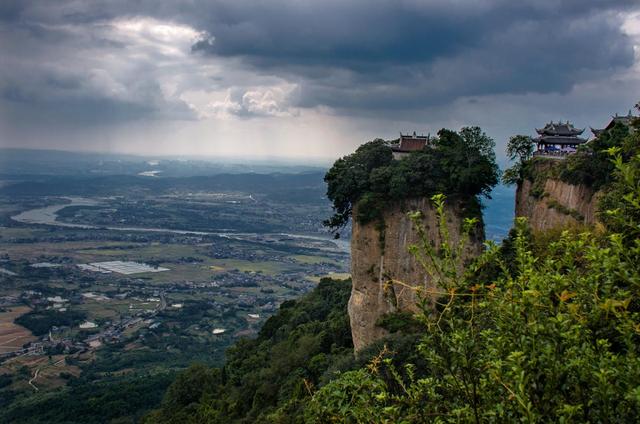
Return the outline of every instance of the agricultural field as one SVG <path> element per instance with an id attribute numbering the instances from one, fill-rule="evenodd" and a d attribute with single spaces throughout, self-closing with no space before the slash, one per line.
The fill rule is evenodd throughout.
<path id="1" fill-rule="evenodd" d="M 7 353 L 21 349 L 24 345 L 36 340 L 32 333 L 27 329 L 15 323 L 14 320 L 18 317 L 32 310 L 26 306 L 15 306 L 7 309 L 3 312 L 0 312 L 0 354 Z"/>
<path id="2" fill-rule="evenodd" d="M 0 354 L 15 352 L 0 358 L 0 397 L 9 402 L 33 402 L 53 396 L 53 390 L 137 380 L 141 375 L 161 386 L 171 375 L 195 361 L 216 365 L 223 361 L 225 349 L 240 337 L 253 337 L 281 303 L 311 290 L 323 275 L 348 276 L 348 254 L 344 242 L 338 243 L 319 229 L 329 207 L 312 190 L 313 199 L 306 199 L 295 187 L 293 196 L 285 195 L 291 184 L 283 185 L 282 192 L 247 193 L 166 188 L 160 193 L 135 187 L 114 187 L 119 195 L 91 197 L 60 193 L 54 196 L 31 195 L 4 197 L 0 186 L 0 268 L 8 272 L 0 274 Z"/>

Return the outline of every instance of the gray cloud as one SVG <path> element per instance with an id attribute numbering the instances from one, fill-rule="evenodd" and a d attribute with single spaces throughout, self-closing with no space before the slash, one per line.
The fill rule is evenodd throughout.
<path id="1" fill-rule="evenodd" d="M 411 129 L 412 123 L 424 122 L 434 126 L 459 124 L 446 118 L 447 111 L 464 111 L 466 121 L 475 122 L 474 114 L 489 122 L 491 113 L 504 113 L 519 102 L 535 99 L 554 113 L 559 111 L 539 98 L 580 98 L 575 91 L 587 87 L 590 93 L 615 89 L 620 75 L 637 74 L 634 43 L 621 26 L 631 13 L 640 11 L 637 0 L 320 0 L 316 1 L 276 0 L 261 2 L 238 0 L 93 0 L 5 0 L 0 3 L 0 125 L 18 136 L 32 127 L 86 127 L 152 121 L 187 122 L 191 132 L 199 134 L 192 126 L 199 118 L 210 132 L 238 118 L 245 127 L 251 122 L 278 122 L 306 132 L 307 115 L 321 129 L 344 117 L 380 127 Z M 566 102 L 579 115 L 595 106 Z M 620 82 L 625 87 L 637 87 L 637 79 Z M 629 102 L 618 98 L 601 102 L 609 107 L 612 102 Z M 256 123 L 256 135 L 264 133 Z"/>
<path id="2" fill-rule="evenodd" d="M 629 67 L 634 61 L 632 42 L 621 31 L 621 12 L 638 3 L 632 1 L 616 2 L 597 0 L 556 2 L 547 0 L 523 1 L 445 2 L 374 2 L 357 0 L 308 3 L 277 1 L 255 6 L 239 2 L 216 4 L 214 18 L 206 27 L 211 37 L 194 44 L 194 50 L 215 56 L 240 57 L 248 65 L 261 72 L 272 72 L 302 81 L 301 107 L 325 105 L 347 110 L 412 109 L 448 102 L 459 97 L 506 93 L 549 92 L 567 92 L 575 84 Z"/>

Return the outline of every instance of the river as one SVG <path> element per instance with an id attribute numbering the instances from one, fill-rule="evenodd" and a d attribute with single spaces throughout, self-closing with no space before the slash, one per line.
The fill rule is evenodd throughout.
<path id="1" fill-rule="evenodd" d="M 297 239 L 300 241 L 307 240 L 317 241 L 332 244 L 336 248 L 330 249 L 349 253 L 350 249 L 349 241 L 339 240 L 333 240 L 329 236 L 325 237 L 301 234 L 279 233 L 267 233 L 263 234 L 253 233 L 217 232 L 210 232 L 187 230 L 160 228 L 138 227 L 100 226 L 85 224 L 77 224 L 58 221 L 58 217 L 57 213 L 64 208 L 75 206 L 95 206 L 100 204 L 97 200 L 77 197 L 66 197 L 71 203 L 51 205 L 43 208 L 31 209 L 11 217 L 12 220 L 27 224 L 33 224 L 50 225 L 67 228 L 88 229 L 105 229 L 117 231 L 140 232 L 149 232 L 170 233 L 188 235 L 210 235 L 239 240 L 254 240 L 260 237 L 283 237 Z"/>

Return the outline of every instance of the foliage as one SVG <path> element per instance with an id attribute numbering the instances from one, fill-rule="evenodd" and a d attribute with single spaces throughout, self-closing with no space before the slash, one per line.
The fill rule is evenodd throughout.
<path id="1" fill-rule="evenodd" d="M 549 199 L 547 202 L 547 207 L 554 209 L 561 213 L 572 217 L 579 222 L 584 220 L 584 216 L 574 209 L 569 208 L 565 206 L 556 200 L 554 199 Z"/>
<path id="2" fill-rule="evenodd" d="M 623 124 L 618 122 L 610 129 L 605 131 L 596 138 L 580 148 L 577 153 L 568 157 L 563 163 L 563 167 L 560 177 L 563 181 L 575 185 L 582 184 L 597 190 L 611 183 L 615 169 L 608 152 L 610 148 L 621 147 L 625 140 L 629 134 L 629 127 Z"/>
<path id="3" fill-rule="evenodd" d="M 639 156 L 627 160 L 618 155 L 616 180 L 624 194 L 619 200 L 624 206 L 612 214 L 623 232 L 606 234 L 565 232 L 535 253 L 525 220 L 518 219 L 513 240 L 507 252 L 491 243 L 475 264 L 462 273 L 460 263 L 446 250 L 435 257 L 426 269 L 437 276 L 440 289 L 435 310 L 425 306 L 418 316 L 426 329 L 416 349 L 425 364 L 406 362 L 400 365 L 393 363 L 393 353 L 385 349 L 365 368 L 346 373 L 318 390 L 306 410 L 307 422 L 557 422 L 637 422 L 640 417 L 640 268 L 640 223 Z M 492 279 L 479 280 L 480 271 L 489 264 L 496 268 Z M 414 253 L 424 252 L 421 245 Z M 425 257 L 432 257 L 432 249 Z"/>
<path id="4" fill-rule="evenodd" d="M 20 316 L 15 319 L 15 323 L 20 325 L 30 330 L 34 335 L 39 336 L 46 334 L 52 326 L 67 326 L 71 327 L 77 325 L 86 319 L 86 315 L 84 312 L 73 310 L 62 311 L 54 310 L 36 310 Z"/>
<path id="5" fill-rule="evenodd" d="M 387 330 L 391 333 L 395 333 L 400 331 L 404 332 L 413 333 L 421 331 L 422 329 L 421 323 L 415 319 L 414 314 L 406 311 L 396 311 L 398 312 L 389 313 L 384 315 L 377 320 L 376 325 Z"/>
<path id="6" fill-rule="evenodd" d="M 119 378 L 98 382 L 91 382 L 84 380 L 70 382 L 71 386 L 61 391 L 38 394 L 15 402 L 0 411 L 0 422 L 13 423 L 66 423 L 70 424 L 99 423 L 119 422 L 133 423 L 152 405 L 157 404 L 174 376 L 169 373 L 161 374 Z"/>
<path id="7" fill-rule="evenodd" d="M 423 197 L 441 193 L 463 201 L 475 214 L 479 213 L 479 206 L 478 196 L 488 196 L 492 188 L 498 181 L 499 171 L 495 162 L 494 141 L 477 127 L 466 127 L 457 132 L 444 129 L 438 132 L 438 138 L 433 140 L 424 150 L 413 152 L 401 160 L 393 160 L 391 149 L 388 142 L 378 139 L 360 146 L 355 152 L 336 161 L 325 177 L 328 187 L 327 196 L 333 202 L 334 214 L 331 218 L 325 221 L 325 225 L 337 232 L 347 224 L 355 208 L 357 212 L 356 220 L 363 223 L 382 220 L 382 212 L 389 201 L 400 201 L 413 197 Z"/>
<path id="8" fill-rule="evenodd" d="M 502 181 L 504 184 L 511 185 L 523 181 L 526 163 L 531 158 L 534 148 L 533 141 L 530 136 L 520 135 L 510 137 L 507 146 L 507 153 L 511 161 L 516 160 L 516 163 L 505 171 L 502 177 Z"/>
<path id="9" fill-rule="evenodd" d="M 615 166 L 614 180 L 600 202 L 600 208 L 607 212 L 599 214 L 601 218 L 610 229 L 623 235 L 625 242 L 632 243 L 640 238 L 640 233 L 638 229 L 640 225 L 640 207 L 638 203 L 640 196 L 640 125 L 638 120 L 633 124 L 636 131 L 628 135 L 621 147 L 612 147 L 608 152 L 612 158 L 612 165 Z"/>
<path id="10" fill-rule="evenodd" d="M 278 313 L 267 320 L 256 339 L 239 341 L 227 353 L 227 364 L 221 369 L 211 369 L 201 366 L 192 367 L 184 373 L 171 385 L 160 408 L 147 416 L 144 422 L 153 423 L 179 423 L 280 422 L 301 422 L 302 410 L 309 399 L 311 390 L 330 374 L 332 367 L 339 363 L 352 360 L 352 342 L 346 307 L 351 285 L 347 282 L 323 279 L 314 291 L 296 301 L 287 301 L 282 304 Z"/>

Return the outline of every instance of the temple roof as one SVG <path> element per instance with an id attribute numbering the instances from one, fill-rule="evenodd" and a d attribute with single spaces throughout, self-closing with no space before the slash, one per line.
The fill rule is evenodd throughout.
<path id="1" fill-rule="evenodd" d="M 576 136 L 582 134 L 584 131 L 584 129 L 576 129 L 568 120 L 565 124 L 560 121 L 556 123 L 552 121 L 545 125 L 544 129 L 536 129 L 537 133 L 542 136 Z"/>
<path id="2" fill-rule="evenodd" d="M 619 114 L 614 115 L 606 127 L 601 129 L 597 129 L 591 128 L 591 130 L 595 137 L 597 137 L 603 132 L 610 129 L 617 123 L 621 123 L 626 126 L 630 126 L 633 119 L 638 117 L 635 117 L 630 110 L 627 115 L 617 115 Z"/>
<path id="3" fill-rule="evenodd" d="M 415 132 L 411 135 L 407 135 L 400 133 L 400 138 L 396 140 L 390 144 L 392 151 L 397 152 L 409 152 L 422 150 L 429 144 L 430 140 L 430 135 L 417 135 Z"/>

